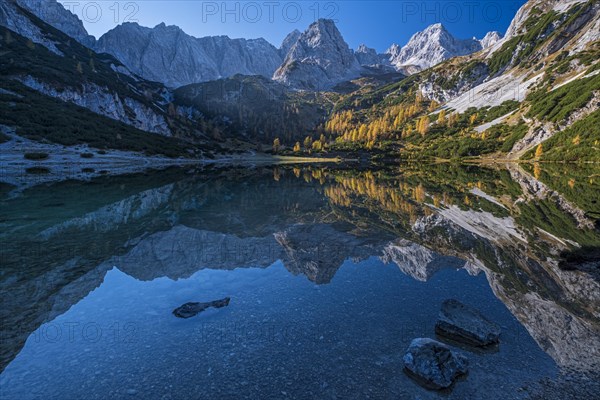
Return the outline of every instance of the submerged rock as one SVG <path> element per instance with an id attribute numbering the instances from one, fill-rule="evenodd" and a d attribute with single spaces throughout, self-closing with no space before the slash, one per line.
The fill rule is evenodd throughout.
<path id="1" fill-rule="evenodd" d="M 442 336 L 474 346 L 486 346 L 498 343 L 501 330 L 497 324 L 487 319 L 475 308 L 465 305 L 455 299 L 450 299 L 443 302 L 436 325 L 436 333 Z"/>
<path id="2" fill-rule="evenodd" d="M 403 358 L 406 373 L 424 387 L 438 390 L 450 387 L 459 376 L 467 373 L 468 369 L 468 361 L 465 356 L 457 352 L 452 351 L 449 347 L 437 341 L 427 338 L 417 338 L 412 341 Z"/>
<path id="3" fill-rule="evenodd" d="M 209 302 L 192 302 L 186 303 L 179 307 L 174 310 L 173 313 L 176 317 L 181 318 L 189 318 L 194 316 L 201 312 L 202 312 L 211 307 L 216 308 L 220 308 L 228 306 L 231 298 L 227 297 L 226 298 Z"/>

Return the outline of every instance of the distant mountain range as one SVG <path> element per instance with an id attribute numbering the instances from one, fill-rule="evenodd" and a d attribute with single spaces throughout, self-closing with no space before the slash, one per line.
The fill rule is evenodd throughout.
<path id="1" fill-rule="evenodd" d="M 343 81 L 361 76 L 364 71 L 361 66 L 383 65 L 402 72 L 419 70 L 430 67 L 446 59 L 476 52 L 497 42 L 501 38 L 497 32 L 490 32 L 482 39 L 456 39 L 440 24 L 432 25 L 412 37 L 405 47 L 394 44 L 385 54 L 379 54 L 363 45 L 355 51 L 350 49 L 332 20 L 319 20 L 310 25 L 305 32 L 292 31 L 278 48 L 263 39 L 232 39 L 226 36 L 212 36 L 196 38 L 187 34 L 176 26 L 168 26 L 162 23 L 150 29 L 134 23 L 124 23 L 107 32 L 97 40 L 88 34 L 80 20 L 54 0 L 15 0 L 18 4 L 49 24 L 77 40 L 82 44 L 98 52 L 111 54 L 123 63 L 133 72 L 146 79 L 160 82 L 170 87 L 174 87 L 231 77 L 237 74 L 248 75 L 260 75 L 299 89 L 328 89 Z M 18 19 L 4 17 L 6 21 Z"/>
<path id="2" fill-rule="evenodd" d="M 108 53 L 119 59 L 135 73 L 147 79 L 161 82 L 170 87 L 177 87 L 188 84 L 214 80 L 239 74 L 271 77 L 283 60 L 282 52 L 263 39 L 231 39 L 226 36 L 216 36 L 197 38 L 188 35 L 178 27 L 161 24 L 153 28 L 142 27 L 135 23 L 127 23 L 118 26 L 101 37 L 94 46 L 95 51 Z"/>
<path id="3" fill-rule="evenodd" d="M 475 38 L 462 40 L 452 36 L 441 23 L 437 23 L 428 27 L 423 31 L 413 35 L 405 47 L 394 45 L 386 52 L 390 57 L 391 64 L 398 68 L 411 65 L 424 69 L 431 67 L 447 59 L 458 56 L 462 56 L 477 52 L 494 44 L 501 39 L 500 33 L 494 31 L 487 34 L 483 39 L 479 40 Z"/>
<path id="4" fill-rule="evenodd" d="M 147 79 L 158 81 L 172 87 L 230 77 L 237 74 L 250 75 L 260 75 L 299 89 L 328 89 L 343 81 L 358 77 L 364 72 L 362 66 L 383 65 L 404 72 L 407 67 L 413 66 L 422 69 L 430 67 L 446 59 L 476 52 L 497 42 L 501 38 L 497 32 L 491 32 L 482 40 L 472 39 L 460 40 L 455 38 L 440 24 L 435 24 L 414 35 L 404 48 L 394 45 L 390 49 L 401 49 L 397 52 L 391 50 L 384 54 L 379 54 L 363 45 L 355 51 L 350 49 L 332 20 L 318 20 L 309 26 L 305 32 L 293 31 L 285 39 L 278 49 L 263 39 L 231 39 L 226 36 L 195 38 L 188 35 L 178 27 L 161 24 L 153 28 L 142 27 L 133 23 L 122 24 L 102 36 L 93 46 L 94 50 L 108 53 L 118 58 L 134 72 Z"/>
<path id="5" fill-rule="evenodd" d="M 265 145 L 278 136 L 290 148 L 307 137 L 319 138 L 326 134 L 331 149 L 347 151 L 370 150 L 375 146 L 396 156 L 402 148 L 413 156 L 446 158 L 504 153 L 512 158 L 531 157 L 534 146 L 549 143 L 543 157 L 560 158 L 568 149 L 568 159 L 589 158 L 598 147 L 600 132 L 596 132 L 600 94 L 598 67 L 600 56 L 600 5 L 594 0 L 529 0 L 516 14 L 503 38 L 498 32 L 490 32 L 481 39 L 456 39 L 439 23 L 413 35 L 404 47 L 394 43 L 383 55 L 363 44 L 352 51 L 333 21 L 320 18 L 303 31 L 293 30 L 277 48 L 263 39 L 232 39 L 226 36 L 194 38 L 177 27 L 160 24 L 152 29 L 131 23 L 121 24 L 97 40 L 88 34 L 80 20 L 54 0 L 6 0 L 0 3 L 0 25 L 5 33 L 1 45 L 0 124 L 23 134 L 65 144 L 96 141 L 107 122 L 96 121 L 97 130 L 73 127 L 81 122 L 73 105 L 129 127 L 119 126 L 132 140 L 105 140 L 102 145 L 159 151 L 165 147 L 157 143 L 143 147 L 136 138 L 143 131 L 187 141 L 192 149 L 168 151 L 192 154 L 198 145 L 213 146 L 232 138 Z M 72 116 L 71 124 L 60 124 L 58 118 L 47 119 L 40 109 L 53 116 L 62 107 L 61 116 Z M 564 130 L 568 146 L 556 136 Z M 34 112 L 31 103 L 46 102 Z M 11 112 L 20 103 L 27 111 Z M 67 141 L 65 131 L 72 132 Z"/>

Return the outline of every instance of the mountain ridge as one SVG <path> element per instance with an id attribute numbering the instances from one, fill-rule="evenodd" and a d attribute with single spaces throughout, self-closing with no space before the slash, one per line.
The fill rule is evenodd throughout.
<path id="1" fill-rule="evenodd" d="M 409 65 L 413 65 L 422 69 L 426 69 L 436 65 L 445 60 L 455 57 L 471 54 L 491 46 L 501 39 L 500 33 L 494 31 L 488 32 L 483 39 L 479 40 L 475 38 L 467 39 L 456 39 L 440 22 L 427 27 L 422 31 L 415 33 L 404 47 L 395 44 L 390 47 L 386 52 L 390 57 L 391 64 L 398 68 Z"/>
<path id="2" fill-rule="evenodd" d="M 188 35 L 176 25 L 167 26 L 163 23 L 151 28 L 143 27 L 135 23 L 128 23 L 119 25 L 98 39 L 95 50 L 111 54 L 126 64 L 130 69 L 144 78 L 161 82 L 170 87 L 179 87 L 187 84 L 218 79 L 241 73 L 248 75 L 260 75 L 270 77 L 281 62 L 281 56 L 279 50 L 262 38 L 256 39 L 231 39 L 227 36 L 213 36 L 198 38 Z"/>
<path id="3" fill-rule="evenodd" d="M 286 60 L 303 33 L 295 30 L 289 33 L 278 48 L 262 38 L 251 39 L 237 38 L 232 39 L 224 35 L 197 38 L 186 33 L 178 26 L 161 23 L 151 28 L 128 22 L 118 25 L 97 39 L 88 34 L 79 18 L 54 0 L 9 0 L 14 1 L 43 20 L 97 52 L 106 52 L 116 57 L 133 72 L 146 79 L 157 81 L 173 88 L 199 82 L 203 82 L 230 77 L 237 74 L 265 76 L 287 84 L 295 89 L 328 88 L 361 75 L 360 66 L 386 66 L 406 74 L 432 66 L 448 58 L 467 54 L 489 46 L 499 40 L 499 34 L 491 32 L 481 41 L 474 39 L 456 39 L 440 24 L 434 24 L 415 34 L 405 46 L 392 45 L 386 53 L 379 54 L 361 45 L 356 51 L 346 50 L 347 45 L 333 21 L 316 20 L 304 33 L 309 33 L 312 26 L 321 26 L 324 31 L 336 31 L 333 40 L 333 46 L 310 56 L 310 62 L 297 64 L 309 69 L 305 74 L 307 78 L 315 71 L 319 77 L 318 82 L 301 82 L 287 76 L 296 60 Z M 436 30 L 442 31 L 445 40 L 433 44 L 428 43 Z M 334 59 L 329 59 L 327 52 L 342 49 Z M 22 31 L 27 36 L 32 36 L 31 32 Z M 291 58 L 299 58 L 298 53 Z M 322 67 L 315 69 L 314 64 Z"/>
<path id="4" fill-rule="evenodd" d="M 352 51 L 332 20 L 317 20 L 303 32 L 290 32 L 279 49 L 262 39 L 230 39 L 224 36 L 193 38 L 177 27 L 162 23 L 152 28 L 123 23 L 112 31 L 123 53 L 112 51 L 115 58 L 126 62 L 111 61 L 110 68 L 140 83 L 145 79 L 166 83 L 170 88 L 160 89 L 163 97 L 156 105 L 162 115 L 183 113 L 188 123 L 210 112 L 207 101 L 195 101 L 193 106 L 173 103 L 174 88 L 185 82 L 239 83 L 266 96 L 285 124 L 302 127 L 302 133 L 286 132 L 285 139 L 295 140 L 303 135 L 318 137 L 326 133 L 330 139 L 321 141 L 324 147 L 343 151 L 396 146 L 394 152 L 408 147 L 410 156 L 429 157 L 466 157 L 501 151 L 514 158 L 525 157 L 531 159 L 533 148 L 544 142 L 556 147 L 558 139 L 551 139 L 559 132 L 574 143 L 585 142 L 576 152 L 588 157 L 595 145 L 593 133 L 588 134 L 585 127 L 594 127 L 600 93 L 597 81 L 597 61 L 600 57 L 600 6 L 591 1 L 575 0 L 569 2 L 530 0 L 517 12 L 504 38 L 492 30 L 481 39 L 456 39 L 440 24 L 435 24 L 414 35 L 404 48 L 393 44 L 383 56 L 364 44 Z M 240 102 L 238 90 L 224 90 L 227 96 L 216 99 L 226 115 L 212 115 L 230 128 L 237 124 L 256 141 L 270 140 L 278 129 L 270 123 L 267 132 L 256 116 L 266 111 L 252 103 Z M 71 41 L 68 36 L 45 35 L 30 16 L 31 12 L 12 0 L 0 4 L 0 23 L 47 48 L 59 57 L 64 57 Z M 297 110 L 308 101 L 319 107 L 327 101 L 328 120 L 312 128 L 296 119 L 307 121 Z M 50 96 L 63 100 L 66 93 L 25 76 L 16 79 Z M 93 80 L 97 71 L 93 63 L 105 56 L 94 55 L 80 61 L 90 65 L 84 76 Z M 156 123 L 148 125 L 126 114 L 125 108 L 117 113 L 120 119 L 147 130 Z M 73 64 L 70 71 L 60 71 L 60 81 L 51 85 L 64 85 L 69 74 L 82 69 L 80 65 Z M 67 101 L 88 101 L 75 90 L 68 92 Z M 315 93 L 312 101 L 309 96 L 279 95 L 280 91 Z M 96 111 L 115 116 L 110 104 L 106 104 Z M 95 47 L 102 51 L 110 47 L 100 39 Z M 67 18 L 77 27 L 81 23 L 72 16 Z M 260 75 L 281 87 L 256 78 Z M 114 34 L 115 29 L 129 32 L 122 35 Z M 547 157 L 557 157 L 556 152 L 549 151 Z M 211 127 L 209 135 L 219 137 Z M 114 95 L 123 88 L 113 87 Z M 254 67 L 264 70 L 255 74 Z M 88 92 L 98 91 L 88 86 Z"/>

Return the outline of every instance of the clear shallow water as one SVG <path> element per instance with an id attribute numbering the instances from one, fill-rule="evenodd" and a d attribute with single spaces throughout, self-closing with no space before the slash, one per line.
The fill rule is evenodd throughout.
<path id="1" fill-rule="evenodd" d="M 596 227 L 578 228 L 577 214 L 560 207 L 559 218 L 552 220 L 560 200 L 528 200 L 525 219 L 507 206 L 525 194 L 516 175 L 472 169 L 441 173 L 330 170 L 290 168 L 187 173 L 168 171 L 133 177 L 114 178 L 88 183 L 62 183 L 5 197 L 2 205 L 3 243 L 2 261 L 3 325 L 1 398 L 20 399 L 142 398 L 146 399 L 285 398 L 527 398 L 527 387 L 544 377 L 555 378 L 561 369 L 596 370 L 598 361 L 597 312 L 598 287 L 592 271 L 561 271 L 550 259 L 564 239 L 594 242 L 599 238 Z M 498 352 L 478 353 L 464 350 L 470 360 L 470 374 L 449 393 L 440 394 L 423 389 L 402 373 L 402 355 L 413 337 L 435 337 L 434 325 L 442 301 L 453 297 L 478 308 L 504 328 Z M 186 302 L 214 300 L 231 296 L 231 305 L 185 320 L 174 317 L 171 310 Z M 544 211 L 543 232 L 529 225 L 540 209 Z M 581 191 L 579 201 L 586 208 L 587 192 Z"/>

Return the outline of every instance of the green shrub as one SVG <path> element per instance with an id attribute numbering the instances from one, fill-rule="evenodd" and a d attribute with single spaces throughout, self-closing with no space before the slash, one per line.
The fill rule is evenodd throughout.
<path id="1" fill-rule="evenodd" d="M 555 122 L 562 121 L 568 118 L 572 112 L 584 107 L 591 99 L 593 95 L 593 91 L 600 89 L 600 75 L 596 75 L 591 77 L 583 79 L 578 79 L 549 92 L 546 86 L 531 93 L 527 97 L 527 101 L 531 103 L 531 107 L 527 114 L 528 117 Z"/>
<path id="2" fill-rule="evenodd" d="M 556 134 L 542 144 L 543 152 L 541 158 L 542 161 L 565 161 L 572 162 L 589 161 L 600 162 L 600 109 L 596 111 L 584 118 L 578 121 L 563 131 Z M 535 149 L 532 149 L 523 156 L 524 159 L 530 159 L 534 157 Z"/>

